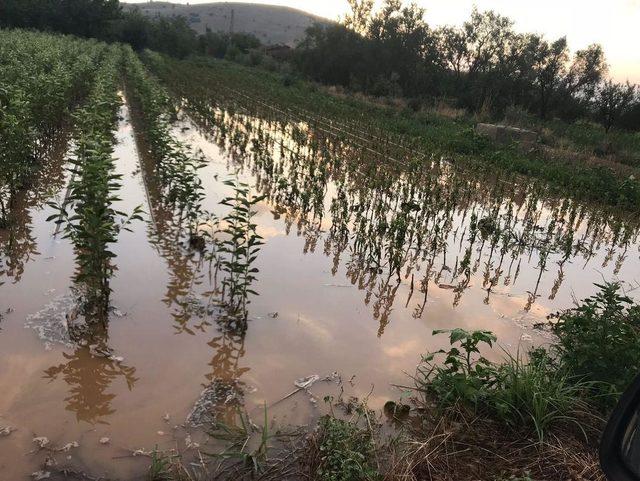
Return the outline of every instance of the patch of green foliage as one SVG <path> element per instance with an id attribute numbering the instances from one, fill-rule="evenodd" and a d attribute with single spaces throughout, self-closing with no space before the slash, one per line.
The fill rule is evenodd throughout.
<path id="1" fill-rule="evenodd" d="M 319 431 L 320 439 L 319 446 L 321 461 L 316 471 L 317 479 L 321 481 L 362 481 L 379 479 L 379 475 L 372 463 L 375 448 L 370 431 L 359 428 L 356 423 L 339 419 L 330 415 L 322 417 L 319 423 Z"/>
<path id="2" fill-rule="evenodd" d="M 604 127 L 596 123 L 582 121 L 570 123 L 555 119 L 544 122 L 542 126 L 552 131 L 554 139 L 563 139 L 568 140 L 573 148 L 590 153 L 610 143 L 617 161 L 636 167 L 640 167 L 640 135 L 636 132 L 632 132 L 621 130 L 613 130 L 606 132 Z"/>
<path id="3" fill-rule="evenodd" d="M 398 141 L 410 144 L 414 150 L 450 160 L 471 171 L 486 170 L 488 164 L 504 171 L 542 180 L 557 189 L 559 195 L 569 195 L 578 199 L 598 202 L 636 212 L 640 203 L 640 183 L 637 176 L 624 176 L 607 167 L 582 163 L 559 161 L 535 150 L 526 151 L 516 144 L 499 144 L 475 133 L 473 119 L 465 117 L 449 118 L 430 111 L 415 112 L 410 109 L 400 109 L 369 102 L 353 96 L 332 95 L 306 81 L 284 82 L 281 74 L 239 65 L 235 63 L 200 57 L 182 61 L 147 52 L 144 58 L 145 63 L 173 89 L 187 95 L 191 92 L 201 91 L 205 85 L 229 85 L 249 96 L 271 104 L 319 115 L 345 125 L 357 125 L 364 131 L 393 137 Z"/>
<path id="4" fill-rule="evenodd" d="M 553 325 L 553 332 L 559 337 L 556 347 L 559 362 L 575 375 L 599 383 L 603 388 L 612 387 L 619 391 L 624 390 L 640 370 L 640 305 L 635 304 L 632 299 L 623 293 L 619 283 L 608 283 L 597 286 L 600 290 L 594 295 L 584 300 L 578 307 L 560 313 L 554 316 L 558 320 Z"/>
<path id="5" fill-rule="evenodd" d="M 552 328 L 558 339 L 550 349 L 538 348 L 530 351 L 526 360 L 522 356 L 506 354 L 506 359 L 500 363 L 490 362 L 480 354 L 480 345 L 492 347 L 497 338 L 489 331 L 466 331 L 462 329 L 447 331 L 434 331 L 434 334 L 448 333 L 451 348 L 426 355 L 418 367 L 415 378 L 417 389 L 428 399 L 435 399 L 440 406 L 460 405 L 493 417 L 515 428 L 532 427 L 541 441 L 550 429 L 561 424 L 573 424 L 582 429 L 597 416 L 596 410 L 608 408 L 629 384 L 640 369 L 640 306 L 622 292 L 620 283 L 596 284 L 600 291 L 585 299 L 575 308 L 555 314 Z M 436 355 L 444 355 L 443 363 L 436 363 Z"/>
<path id="6" fill-rule="evenodd" d="M 213 439 L 223 442 L 226 446 L 222 452 L 214 454 L 205 453 L 209 456 L 215 457 L 221 460 L 234 462 L 239 473 L 250 474 L 252 477 L 264 472 L 267 467 L 269 460 L 270 441 L 277 435 L 269 431 L 268 411 L 265 403 L 263 413 L 263 426 L 258 426 L 253 423 L 246 412 L 238 409 L 233 424 L 219 420 L 215 422 L 208 432 Z M 254 433 L 258 433 L 258 445 L 252 448 L 250 446 Z"/>
<path id="7" fill-rule="evenodd" d="M 172 467 L 170 459 L 159 453 L 156 446 L 156 449 L 151 454 L 151 462 L 148 471 L 148 475 L 147 477 L 148 481 L 170 481 L 174 479 L 172 473 Z"/>
<path id="8" fill-rule="evenodd" d="M 489 331 L 467 331 L 460 328 L 449 331 L 434 331 L 434 334 L 448 333 L 451 347 L 447 352 L 443 350 L 425 356 L 418 367 L 415 379 L 418 390 L 427 397 L 434 397 L 440 406 L 444 407 L 458 404 L 481 414 L 487 414 L 516 429 L 524 427 L 533 429 L 541 442 L 551 426 L 561 423 L 572 423 L 581 427 L 580 415 L 589 412 L 589 405 L 584 401 L 585 393 L 589 392 L 591 385 L 571 375 L 545 354 L 535 353 L 529 361 L 518 355 L 508 355 L 503 363 L 495 364 L 480 355 L 480 346 L 484 344 L 491 347 L 497 338 Z M 443 364 L 436 364 L 435 356 L 443 353 L 445 357 Z"/>
<path id="9" fill-rule="evenodd" d="M 60 137 L 60 129 L 68 121 L 75 106 L 86 98 L 109 50 L 106 44 L 56 35 L 22 31 L 0 31 L 0 142 L 0 229 L 8 225 L 11 209 L 18 191 L 28 185 L 31 175 L 39 166 L 39 161 L 46 158 L 55 139 Z"/>
<path id="10" fill-rule="evenodd" d="M 419 385 L 429 390 L 444 405 L 452 405 L 461 400 L 476 407 L 483 403 L 489 394 L 489 390 L 497 383 L 496 377 L 497 371 L 494 365 L 480 354 L 479 346 L 483 343 L 491 347 L 497 338 L 489 331 L 475 331 L 471 332 L 461 329 L 454 329 L 450 331 L 440 330 L 433 331 L 434 335 L 448 333 L 451 347 L 448 351 L 441 350 L 424 356 L 421 363 L 418 367 L 416 379 Z M 439 354 L 445 354 L 443 365 L 435 364 L 435 357 Z"/>

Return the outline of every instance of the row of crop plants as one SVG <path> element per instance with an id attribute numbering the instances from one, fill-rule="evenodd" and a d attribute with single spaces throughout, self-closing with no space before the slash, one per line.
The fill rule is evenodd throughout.
<path id="1" fill-rule="evenodd" d="M 251 265 L 261 243 L 252 220 L 252 206 L 261 199 L 250 196 L 249 187 L 234 180 L 228 184 L 235 193 L 222 201 L 230 211 L 222 220 L 203 210 L 204 191 L 198 170 L 204 166 L 204 157 L 189 146 L 177 140 L 173 130 L 179 105 L 129 47 L 64 36 L 20 31 L 0 31 L 0 142 L 2 146 L 0 153 L 0 229 L 10 229 L 12 200 L 17 191 L 24 189 L 55 141 L 68 142 L 69 181 L 64 196 L 48 203 L 55 211 L 47 220 L 54 221 L 73 245 L 76 257 L 75 289 L 85 319 L 107 321 L 109 312 L 110 280 L 115 269 L 113 247 L 121 230 L 126 229 L 133 220 L 141 219 L 141 207 L 127 213 L 115 209 L 122 178 L 115 173 L 114 144 L 120 106 L 125 98 L 119 91 L 125 91 L 132 108 L 135 126 L 143 146 L 141 155 L 151 161 L 153 183 L 159 187 L 159 195 L 153 197 L 170 216 L 176 245 L 186 245 L 191 250 L 206 251 L 212 264 L 225 275 L 216 293 L 225 298 L 222 303 L 245 318 L 247 299 L 256 271 Z"/>
<path id="2" fill-rule="evenodd" d="M 278 110 L 295 122 L 306 121 L 313 127 L 329 130 L 366 145 L 385 155 L 388 162 L 391 157 L 411 166 L 442 158 L 452 161 L 454 165 L 472 173 L 484 173 L 489 165 L 495 168 L 496 174 L 508 181 L 515 180 L 525 183 L 537 182 L 537 188 L 554 197 L 571 197 L 583 201 L 591 201 L 603 206 L 620 208 L 629 213 L 637 212 L 640 201 L 640 183 L 635 175 L 623 175 L 606 166 L 566 160 L 550 159 L 539 148 L 525 149 L 518 145 L 497 144 L 475 133 L 471 119 L 449 119 L 430 112 L 413 112 L 409 109 L 387 107 L 349 96 L 331 95 L 314 84 L 300 81 L 291 81 L 272 73 L 225 62 L 199 58 L 182 61 L 171 59 L 156 53 L 149 53 L 144 56 L 145 64 L 175 91 L 191 91 L 191 95 L 213 94 L 217 98 L 244 108 L 249 107 L 257 112 L 264 109 Z"/>
<path id="3" fill-rule="evenodd" d="M 38 166 L 38 160 L 46 156 L 70 118 L 70 114 L 81 103 L 90 90 L 107 52 L 107 45 L 94 41 L 82 40 L 67 36 L 48 35 L 22 31 L 0 31 L 0 227 L 8 223 L 11 205 L 17 191 L 27 185 L 31 174 Z"/>
<path id="4" fill-rule="evenodd" d="M 171 133 L 173 106 L 169 97 L 156 80 L 149 76 L 130 48 L 66 36 L 14 30 L 0 31 L 0 229 L 12 229 L 21 220 L 12 218 L 12 205 L 18 193 L 27 188 L 37 169 L 45 167 L 44 160 L 51 154 L 52 145 L 66 144 L 69 166 L 68 185 L 63 197 L 48 203 L 56 212 L 49 217 L 72 243 L 76 254 L 76 273 L 74 279 L 85 317 L 107 319 L 110 292 L 109 281 L 114 271 L 112 246 L 121 230 L 140 216 L 140 207 L 129 213 L 119 212 L 114 208 L 121 182 L 114 168 L 114 135 L 123 98 L 120 91 L 128 84 L 139 115 L 143 120 L 143 133 L 163 189 L 161 200 L 174 210 L 180 226 L 187 224 L 190 230 L 197 226 L 203 194 L 197 171 L 202 165 L 201 156 L 193 154 L 190 148 L 177 142 Z"/>
<path id="5" fill-rule="evenodd" d="M 151 76 L 133 51 L 128 48 L 124 48 L 124 57 L 127 91 L 138 115 L 146 143 L 154 162 L 154 169 L 162 190 L 161 198 L 167 207 L 176 214 L 178 224 L 185 224 L 190 234 L 196 233 L 199 218 L 202 214 L 202 201 L 205 194 L 197 171 L 204 166 L 203 157 L 189 146 L 177 141 L 172 132 L 172 121 L 175 120 L 176 108 L 169 94 L 157 79 Z"/>
<path id="6" fill-rule="evenodd" d="M 131 50 L 127 49 L 125 53 L 125 63 L 127 91 L 142 128 L 145 143 L 153 160 L 154 177 L 159 180 L 161 192 L 160 196 L 165 208 L 172 212 L 175 222 L 187 236 L 186 240 L 191 249 L 199 250 L 215 270 L 222 273 L 222 279 L 211 292 L 209 301 L 223 308 L 227 315 L 223 316 L 226 327 L 242 331 L 246 328 L 248 297 L 257 294 L 251 287 L 256 279 L 257 268 L 253 265 L 263 240 L 256 232 L 257 226 L 252 220 L 255 206 L 263 198 L 253 196 L 249 186 L 233 178 L 223 182 L 234 192 L 219 203 L 229 212 L 221 218 L 203 209 L 204 191 L 198 172 L 205 164 L 203 156 L 187 145 L 178 141 L 172 133 L 173 123 L 178 112 L 179 103 Z"/>
<path id="7" fill-rule="evenodd" d="M 120 46 L 110 46 L 105 53 L 105 58 L 95 75 L 95 80 L 84 105 L 73 114 L 74 125 L 72 139 L 74 148 L 71 163 L 71 176 L 67 195 L 61 203 L 51 203 L 57 212 L 49 218 L 64 226 L 65 237 L 70 238 L 74 246 L 76 254 L 76 272 L 75 279 L 85 316 L 105 322 L 108 313 L 110 288 L 109 281 L 114 269 L 112 259 L 114 255 L 109 246 L 116 242 L 119 230 L 126 229 L 131 220 L 140 219 L 140 206 L 130 214 L 118 211 L 112 206 L 117 199 L 121 176 L 114 173 L 114 131 L 117 125 L 119 108 L 123 99 L 119 96 L 122 50 Z"/>

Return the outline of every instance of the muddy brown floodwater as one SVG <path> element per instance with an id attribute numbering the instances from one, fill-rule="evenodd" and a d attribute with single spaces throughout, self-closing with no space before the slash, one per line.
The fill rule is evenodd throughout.
<path id="1" fill-rule="evenodd" d="M 381 192 L 359 181 L 356 173 L 340 175 L 340 166 L 332 165 L 331 175 L 317 176 L 320 163 L 311 168 L 285 153 L 297 151 L 287 131 L 256 119 L 226 117 L 229 125 L 196 123 L 185 117 L 176 127 L 175 136 L 203 150 L 208 164 L 199 172 L 206 191 L 205 208 L 221 217 L 220 200 L 231 192 L 223 182 L 234 174 L 268 197 L 257 206 L 257 231 L 266 239 L 256 262 L 259 272 L 250 305 L 247 332 L 235 333 L 220 328 L 204 300 L 212 286 L 207 264 L 180 244 L 156 196 L 147 160 L 141 158 L 127 108 L 123 106 L 117 135 L 116 168 L 123 178 L 118 209 L 128 211 L 141 204 L 148 214 L 128 232 L 122 232 L 113 248 L 117 269 L 112 280 L 111 313 L 104 342 L 109 348 L 108 355 L 69 339 L 64 326 L 73 304 L 72 289 L 75 258 L 71 242 L 54 235 L 55 226 L 45 220 L 52 212 L 44 201 L 64 196 L 67 181 L 60 160 L 47 165 L 48 172 L 15 212 L 20 219 L 12 230 L 0 232 L 0 428 L 11 427 L 9 435 L 0 435 L 0 481 L 26 480 L 39 469 L 54 472 L 63 468 L 115 479 L 136 479 L 145 473 L 149 458 L 132 455 L 137 450 L 187 448 L 186 439 L 208 442 L 196 425 L 231 397 L 250 413 L 276 402 L 294 390 L 294 381 L 314 374 L 324 377 L 339 373 L 346 395 L 369 396 L 369 406 L 377 409 L 401 393 L 393 384 L 406 384 L 422 353 L 444 347 L 445 338 L 431 336 L 433 330 L 457 327 L 494 330 L 504 348 L 512 351 L 547 342 L 549 338 L 532 327 L 547 315 L 593 293 L 593 283 L 621 278 L 633 296 L 640 268 L 636 227 L 591 213 L 587 208 L 560 200 L 530 199 L 508 186 L 497 200 L 481 182 L 459 184 L 476 190 L 431 198 L 416 186 L 410 193 L 415 203 L 395 205 L 391 193 L 403 191 L 407 178 Z M 337 376 L 312 386 L 313 397 L 303 390 L 270 408 L 268 415 L 280 424 L 310 424 L 323 410 L 322 397 L 338 393 Z M 376 237 L 393 209 L 407 216 L 394 218 L 410 226 L 412 239 Z M 33 439 L 45 436 L 49 442 L 42 450 Z M 456 182 L 440 170 L 438 183 Z M 244 137 L 244 149 L 233 144 Z"/>

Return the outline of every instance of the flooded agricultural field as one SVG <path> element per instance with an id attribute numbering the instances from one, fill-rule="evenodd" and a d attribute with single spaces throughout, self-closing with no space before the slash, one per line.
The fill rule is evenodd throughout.
<path id="1" fill-rule="evenodd" d="M 122 101 L 114 150 L 114 173 L 122 177 L 112 202 L 115 210 L 129 213 L 141 205 L 142 215 L 117 231 L 100 284 L 104 290 L 90 323 L 80 301 L 86 280 L 77 276 L 83 261 L 64 227 L 48 220 L 69 195 L 71 146 L 55 149 L 40 174 L 15 203 L 10 227 L 0 231 L 0 480 L 20 480 L 40 471 L 77 473 L 79 479 L 144 479 L 152 449 L 174 449 L 195 457 L 196 447 L 213 450 L 202 426 L 218 418 L 232 419 L 237 408 L 260 420 L 266 404 L 270 423 L 280 426 L 310 425 L 325 409 L 324 396 L 365 397 L 373 410 L 402 395 L 422 354 L 445 347 L 445 338 L 431 336 L 434 329 L 460 328 L 492 330 L 509 353 L 549 342 L 550 333 L 535 327 L 555 312 L 594 293 L 594 282 L 621 279 L 629 295 L 637 297 L 640 268 L 638 226 L 632 220 L 546 193 L 535 184 L 489 172 L 469 174 L 453 164 L 381 138 L 366 138 L 353 127 L 282 110 L 270 104 L 242 103 L 228 90 L 216 99 L 186 95 L 170 129 L 174 138 L 200 153 L 198 210 L 169 208 L 163 173 L 156 168 L 132 101 Z M 237 236 L 247 241 L 240 250 L 232 245 Z M 420 167 L 405 167 L 419 156 Z"/>

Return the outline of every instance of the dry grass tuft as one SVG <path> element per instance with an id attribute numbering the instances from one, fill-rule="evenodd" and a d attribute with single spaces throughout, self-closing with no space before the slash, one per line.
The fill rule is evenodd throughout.
<path id="1" fill-rule="evenodd" d="M 528 475 L 530 479 L 538 481 L 570 480 L 575 481 L 604 481 L 604 476 L 600 468 L 595 439 L 587 440 L 569 426 L 562 430 L 551 434 L 542 443 L 524 433 L 511 430 L 497 422 L 484 417 L 472 416 L 457 408 L 452 408 L 439 415 L 434 412 L 421 414 L 419 418 L 398 441 L 391 453 L 389 467 L 383 479 L 387 481 L 425 481 L 501 480 Z"/>

